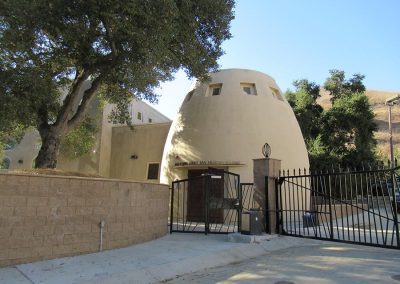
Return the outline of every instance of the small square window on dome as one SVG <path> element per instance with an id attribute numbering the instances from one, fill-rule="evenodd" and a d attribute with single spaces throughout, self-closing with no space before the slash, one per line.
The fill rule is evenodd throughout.
<path id="1" fill-rule="evenodd" d="M 222 84 L 213 84 L 209 86 L 209 95 L 213 96 L 217 96 L 221 94 L 222 86 Z"/>
<path id="2" fill-rule="evenodd" d="M 213 96 L 220 95 L 221 88 L 213 88 L 212 96 L 213 94 Z"/>
<path id="3" fill-rule="evenodd" d="M 275 88 L 270 87 L 270 89 L 272 93 L 273 97 L 281 101 L 285 101 L 284 100 L 279 90 Z"/>
<path id="4" fill-rule="evenodd" d="M 242 90 L 245 95 L 257 95 L 256 88 L 254 83 L 241 83 L 240 85 Z"/>

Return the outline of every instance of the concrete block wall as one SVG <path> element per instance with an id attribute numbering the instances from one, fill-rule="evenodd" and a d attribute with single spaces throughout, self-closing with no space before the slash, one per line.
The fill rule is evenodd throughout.
<path id="1" fill-rule="evenodd" d="M 40 176 L 4 173 L 0 173 L 0 267 L 40 260 L 76 255 L 85 253 L 98 252 L 100 244 L 100 222 L 104 220 L 105 224 L 103 231 L 103 249 L 109 249 L 118 248 L 144 242 L 161 237 L 167 233 L 169 191 L 166 185 L 129 182 L 116 180 L 70 177 Z"/>

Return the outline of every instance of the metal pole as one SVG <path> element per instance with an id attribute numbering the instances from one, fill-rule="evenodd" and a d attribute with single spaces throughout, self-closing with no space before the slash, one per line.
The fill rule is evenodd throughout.
<path id="1" fill-rule="evenodd" d="M 206 175 L 204 181 L 206 184 L 204 188 L 205 192 L 204 201 L 204 207 L 205 225 L 205 235 L 206 235 L 210 232 L 209 215 L 209 192 L 211 184 L 211 177 L 210 175 Z"/>
<path id="2" fill-rule="evenodd" d="M 391 107 L 392 109 L 392 104 L 388 104 L 389 110 L 389 130 L 390 136 L 389 140 L 390 146 L 390 156 L 391 166 L 393 169 L 394 165 L 394 160 L 393 145 L 392 128 L 392 114 Z"/>
<path id="3" fill-rule="evenodd" d="M 174 199 L 174 185 L 177 183 L 173 182 L 172 183 L 172 189 L 170 201 L 170 234 L 172 234 L 173 226 L 173 215 Z"/>
<path id="4" fill-rule="evenodd" d="M 238 231 L 240 234 L 241 230 L 241 226 L 242 220 L 241 221 L 242 213 L 242 187 L 240 181 L 240 176 L 238 176 L 237 185 L 238 191 L 239 207 L 237 211 L 238 217 Z"/>
<path id="5" fill-rule="evenodd" d="M 397 206 L 396 194 L 395 194 L 397 186 L 397 181 L 395 177 L 395 173 L 394 170 L 391 170 L 392 186 L 392 192 L 391 192 L 393 200 L 392 203 L 393 211 L 394 227 L 396 235 L 397 245 L 397 247 L 400 247 L 400 237 L 398 217 Z"/>
<path id="6" fill-rule="evenodd" d="M 277 225 L 277 233 L 279 234 L 283 234 L 283 211 L 282 192 L 282 184 L 284 181 L 284 177 L 280 177 L 276 179 L 275 183 L 275 187 L 277 199 L 276 198 L 277 204 L 277 221 L 276 219 Z M 279 204 L 278 201 L 278 197 L 279 199 Z"/>
<path id="7" fill-rule="evenodd" d="M 329 175 L 328 179 L 329 185 L 328 183 L 329 189 L 329 208 L 330 226 L 330 239 L 332 239 L 334 238 L 333 229 L 333 218 L 332 213 L 333 215 L 332 208 L 332 201 L 333 197 L 332 196 L 331 179 L 331 175 Z"/>

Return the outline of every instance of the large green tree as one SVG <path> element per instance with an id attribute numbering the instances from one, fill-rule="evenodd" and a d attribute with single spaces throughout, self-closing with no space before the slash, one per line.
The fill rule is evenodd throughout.
<path id="1" fill-rule="evenodd" d="M 223 41 L 230 38 L 229 26 L 233 16 L 234 0 L 114 0 L 110 1 L 72 0 L 33 1 L 29 0 L 5 0 L 0 2 L 0 106 L 0 132 L 9 131 L 14 125 L 33 126 L 37 128 L 43 142 L 36 161 L 36 167 L 51 168 L 56 167 L 60 143 L 64 136 L 84 121 L 88 106 L 96 95 L 100 93 L 105 100 L 118 106 L 111 115 L 114 121 L 129 122 L 127 106 L 132 96 L 152 102 L 158 100 L 154 90 L 161 82 L 172 79 L 177 70 L 183 68 L 189 77 L 205 78 L 207 73 L 218 69 L 217 60 L 223 53 L 221 46 Z M 88 80 L 92 83 L 82 93 L 82 88 Z"/>
<path id="2" fill-rule="evenodd" d="M 347 80 L 343 71 L 335 70 L 331 70 L 330 75 L 326 80 L 323 86 L 330 96 L 332 107 L 324 110 L 318 103 L 319 91 L 319 86 L 306 80 L 295 81 L 294 85 L 296 88 L 294 92 L 288 91 L 286 95 L 289 102 L 292 106 L 299 123 L 308 149 L 311 168 L 318 169 L 330 167 L 334 164 L 338 164 L 343 166 L 358 167 L 365 163 L 373 162 L 375 158 L 374 153 L 376 142 L 373 136 L 373 132 L 376 131 L 376 125 L 373 120 L 374 116 L 369 103 L 368 99 L 365 94 L 365 87 L 363 83 L 364 75 L 356 74 Z"/>
<path id="3" fill-rule="evenodd" d="M 316 84 L 305 79 L 301 79 L 303 80 L 298 80 L 293 83 L 295 87 L 295 92 L 287 91 L 285 95 L 293 109 L 300 126 L 301 130 L 306 143 L 310 143 L 320 132 L 320 122 L 321 116 L 323 112 L 323 108 L 317 103 L 317 100 L 320 96 L 320 87 Z"/>

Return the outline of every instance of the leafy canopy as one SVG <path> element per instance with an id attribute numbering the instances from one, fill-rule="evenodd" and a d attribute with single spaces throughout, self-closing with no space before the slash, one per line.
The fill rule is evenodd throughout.
<path id="1" fill-rule="evenodd" d="M 112 120 L 122 123 L 130 121 L 127 106 L 133 96 L 153 102 L 158 100 L 154 90 L 161 82 L 172 79 L 175 72 L 180 69 L 184 69 L 189 77 L 205 78 L 207 73 L 218 68 L 217 60 L 223 53 L 221 46 L 223 41 L 230 38 L 229 26 L 233 16 L 234 0 L 206 0 L 202 1 L 180 0 L 106 0 L 102 1 L 82 0 L 57 0 L 51 1 L 5 0 L 0 2 L 0 96 L 0 131 L 6 131 L 18 124 L 24 127 L 33 126 L 37 128 L 42 138 L 42 147 L 36 160 L 39 167 L 55 167 L 57 154 L 60 144 L 61 138 L 82 122 L 92 99 L 99 93 L 109 102 L 118 105 L 112 114 Z M 87 80 L 91 82 L 89 88 L 83 88 Z"/>
<path id="2" fill-rule="evenodd" d="M 90 118 L 86 118 L 79 126 L 75 128 L 66 135 L 63 140 L 61 144 L 61 151 L 66 157 L 70 159 L 74 159 L 90 152 L 94 147 L 96 140 L 96 134 L 98 130 L 94 121 Z"/>
<path id="3" fill-rule="evenodd" d="M 294 82 L 295 92 L 287 91 L 286 96 L 293 109 L 303 134 L 308 149 L 310 161 L 310 165 L 312 169 L 321 169 L 330 167 L 334 164 L 338 164 L 343 166 L 358 167 L 363 163 L 368 163 L 375 160 L 374 152 L 376 144 L 373 134 L 377 127 L 373 120 L 374 116 L 365 93 L 365 87 L 362 81 L 364 76 L 356 73 L 352 78 L 346 80 L 344 71 L 331 70 L 330 75 L 326 80 L 324 84 L 324 89 L 328 91 L 331 98 L 332 108 L 324 110 L 317 102 L 320 91 L 318 85 L 305 79 Z"/>

